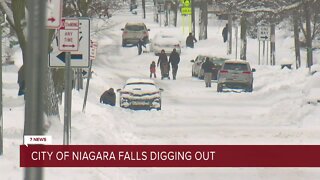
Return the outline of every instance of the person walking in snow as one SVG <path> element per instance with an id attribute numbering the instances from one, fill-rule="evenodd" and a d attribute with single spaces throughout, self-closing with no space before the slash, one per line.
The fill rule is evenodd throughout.
<path id="1" fill-rule="evenodd" d="M 161 79 L 165 79 L 163 78 L 168 77 L 168 79 L 170 79 L 169 75 L 170 67 L 168 61 L 167 54 L 166 56 L 165 50 L 162 49 L 158 59 L 157 66 L 159 67 L 160 64 L 161 78 Z"/>
<path id="2" fill-rule="evenodd" d="M 142 53 L 142 47 L 146 48 L 145 42 L 144 39 L 143 40 L 142 38 L 138 40 L 137 45 L 138 51 L 138 55 L 141 55 Z"/>
<path id="3" fill-rule="evenodd" d="M 186 39 L 186 45 L 187 47 L 194 48 L 194 42 L 197 42 L 197 39 L 193 36 L 191 32 L 190 32 L 187 38 Z"/>
<path id="4" fill-rule="evenodd" d="M 226 24 L 225 27 L 224 27 L 222 32 L 223 40 L 224 44 L 227 40 L 228 38 L 228 24 Z"/>
<path id="5" fill-rule="evenodd" d="M 209 59 L 209 57 L 206 57 L 206 59 L 204 63 L 203 63 L 201 67 L 204 71 L 204 79 L 206 87 L 211 87 L 212 72 L 214 67 L 214 65 Z"/>
<path id="6" fill-rule="evenodd" d="M 18 96 L 24 95 L 25 93 L 25 76 L 24 65 L 22 65 L 19 70 L 18 73 L 18 78 L 17 82 L 19 86 Z"/>
<path id="7" fill-rule="evenodd" d="M 153 74 L 155 79 L 156 77 L 156 66 L 155 61 L 152 61 L 151 65 L 150 63 L 150 77 L 151 79 Z"/>
<path id="8" fill-rule="evenodd" d="M 172 72 L 173 80 L 176 80 L 176 76 L 178 68 L 178 65 L 180 61 L 180 57 L 178 53 L 176 52 L 176 48 L 174 48 L 170 55 L 169 59 L 169 63 L 170 63 L 172 68 Z"/>

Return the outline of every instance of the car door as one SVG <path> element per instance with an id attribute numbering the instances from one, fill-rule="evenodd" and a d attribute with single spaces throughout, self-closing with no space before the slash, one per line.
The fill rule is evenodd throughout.
<path id="1" fill-rule="evenodd" d="M 197 56 L 197 57 L 194 64 L 194 70 L 195 76 L 198 76 L 199 74 L 199 72 L 201 68 L 201 66 L 203 62 L 204 57 L 202 56 Z"/>

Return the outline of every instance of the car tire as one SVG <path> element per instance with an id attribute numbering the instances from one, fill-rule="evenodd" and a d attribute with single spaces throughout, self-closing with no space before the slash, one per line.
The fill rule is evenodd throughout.
<path id="1" fill-rule="evenodd" d="M 198 75 L 197 75 L 199 79 L 202 79 L 200 80 L 204 79 L 204 76 L 201 76 L 199 72 Z"/>
<path id="2" fill-rule="evenodd" d="M 253 90 L 253 84 L 252 84 L 248 85 L 248 86 L 246 90 L 246 92 L 252 92 Z"/>
<path id="3" fill-rule="evenodd" d="M 158 111 L 162 110 L 161 109 L 161 107 L 155 109 Z"/>
<path id="4" fill-rule="evenodd" d="M 222 92 L 223 91 L 223 87 L 222 84 L 218 83 L 217 86 L 217 92 Z"/>
<path id="5" fill-rule="evenodd" d="M 122 47 L 126 47 L 126 43 L 123 39 L 122 43 Z"/>

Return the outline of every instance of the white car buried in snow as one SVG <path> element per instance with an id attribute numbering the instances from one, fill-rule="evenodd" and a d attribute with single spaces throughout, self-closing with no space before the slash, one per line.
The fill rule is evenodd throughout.
<path id="1" fill-rule="evenodd" d="M 161 93 L 163 89 L 157 87 L 154 81 L 150 79 L 141 79 L 131 78 L 126 81 L 126 83 L 122 89 L 119 89 L 116 91 L 120 93 L 119 98 L 120 96 L 120 107 L 124 108 L 135 109 L 133 110 L 142 109 L 148 109 L 146 110 L 154 109 L 161 110 Z"/>
<path id="2" fill-rule="evenodd" d="M 169 55 L 175 47 L 177 52 L 180 56 L 181 52 L 181 43 L 179 39 L 174 34 L 162 32 L 159 32 L 159 33 L 155 35 L 153 39 L 151 41 L 150 47 L 150 51 L 153 51 L 155 55 L 159 55 L 161 52 L 161 50 L 165 50 L 166 54 Z"/>

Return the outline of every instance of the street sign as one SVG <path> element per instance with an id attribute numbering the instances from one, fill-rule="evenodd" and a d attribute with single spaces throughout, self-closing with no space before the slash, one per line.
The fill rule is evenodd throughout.
<path id="1" fill-rule="evenodd" d="M 90 60 L 92 60 L 96 59 L 96 55 L 98 44 L 97 42 L 92 40 L 90 46 Z"/>
<path id="2" fill-rule="evenodd" d="M 191 7 L 191 0 L 180 0 L 180 1 L 184 7 Z"/>
<path id="3" fill-rule="evenodd" d="M 68 18 L 69 19 L 64 18 L 61 22 L 62 22 L 60 27 L 59 30 L 59 50 L 65 52 L 76 51 L 78 50 L 79 42 L 79 30 L 78 32 L 79 26 L 79 19 L 73 18 L 72 19 Z"/>
<path id="4" fill-rule="evenodd" d="M 191 15 L 192 13 L 192 11 L 190 7 L 182 7 L 181 10 L 181 14 L 184 15 Z"/>
<path id="5" fill-rule="evenodd" d="M 79 32 L 78 30 L 60 29 L 59 32 L 59 50 L 61 51 L 68 52 L 73 51 L 77 51 L 79 46 Z"/>
<path id="6" fill-rule="evenodd" d="M 270 37 L 271 31 L 270 26 L 259 26 L 258 29 L 258 40 L 261 41 L 270 41 L 271 38 Z"/>
<path id="7" fill-rule="evenodd" d="M 90 54 L 90 20 L 86 18 L 82 18 L 80 19 L 79 20 L 79 38 L 78 36 L 79 47 L 77 51 L 72 51 L 71 54 L 71 67 L 78 68 L 88 67 L 89 66 Z M 65 66 L 65 60 L 66 56 L 65 52 L 59 50 L 58 46 L 59 44 L 59 38 L 56 38 L 55 42 L 54 40 L 52 46 L 53 49 L 49 56 L 49 67 L 60 67 L 64 68 Z"/>
<path id="8" fill-rule="evenodd" d="M 60 27 L 61 18 L 62 14 L 62 0 L 46 0 L 48 1 L 47 4 L 47 28 L 50 29 L 56 29 Z"/>
<path id="9" fill-rule="evenodd" d="M 61 30 L 62 29 L 74 30 L 78 30 L 79 28 L 79 19 L 77 18 L 63 18 L 61 21 L 61 25 L 59 29 Z"/>

